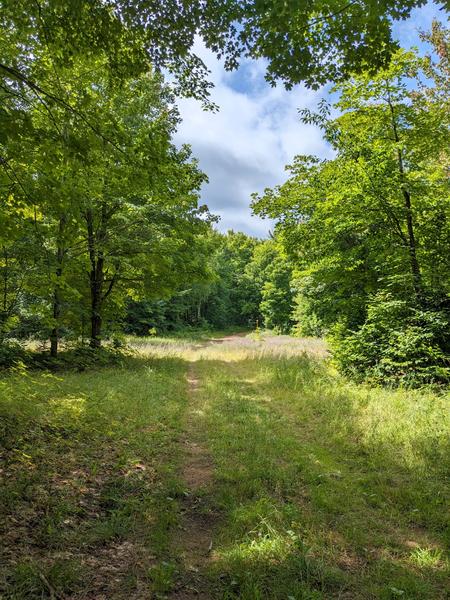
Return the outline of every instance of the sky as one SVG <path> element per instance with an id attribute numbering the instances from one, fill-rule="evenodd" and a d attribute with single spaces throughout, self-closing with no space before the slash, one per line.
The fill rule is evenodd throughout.
<path id="1" fill-rule="evenodd" d="M 323 140 L 318 128 L 300 123 L 298 110 L 302 108 L 315 109 L 319 101 L 327 95 L 327 88 L 312 92 L 300 84 L 287 92 L 281 85 L 272 88 L 264 81 L 265 61 L 243 61 L 239 69 L 233 72 L 225 72 L 221 62 L 201 44 L 200 39 L 196 44 L 195 51 L 203 60 L 211 72 L 210 79 L 215 85 L 210 98 L 219 106 L 219 111 L 214 113 L 203 110 L 200 102 L 193 99 L 181 99 L 178 104 L 183 121 L 174 140 L 179 144 L 186 143 L 191 145 L 194 157 L 198 158 L 200 167 L 208 175 L 209 183 L 203 185 L 201 202 L 208 205 L 212 213 L 221 217 L 217 228 L 222 231 L 232 229 L 263 238 L 267 237 L 274 223 L 252 215 L 250 205 L 252 192 L 262 193 L 264 189 L 284 182 L 287 177 L 285 168 L 297 154 L 313 154 L 325 158 L 331 156 L 330 150 Z M 436 4 L 430 3 L 414 11 L 408 20 L 394 25 L 394 34 L 403 47 L 421 46 L 417 30 L 429 30 L 434 16 L 444 19 Z"/>

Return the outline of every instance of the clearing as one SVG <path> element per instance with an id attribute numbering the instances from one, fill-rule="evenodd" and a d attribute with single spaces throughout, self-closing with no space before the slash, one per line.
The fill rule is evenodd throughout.
<path id="1" fill-rule="evenodd" d="M 33 371 L 4 374 L 0 380 L 1 503 L 0 599 L 142 600 L 149 599 L 310 599 L 397 599 L 437 600 L 448 598 L 449 569 L 448 544 L 450 417 L 448 394 L 438 390 L 382 390 L 349 383 L 332 370 L 321 340 L 255 335 L 189 339 L 161 338 L 131 340 L 137 352 L 114 367 L 80 372 L 53 373 Z"/>

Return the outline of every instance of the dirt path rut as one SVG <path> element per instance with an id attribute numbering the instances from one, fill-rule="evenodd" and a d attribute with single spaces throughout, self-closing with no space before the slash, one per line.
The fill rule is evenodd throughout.
<path id="1" fill-rule="evenodd" d="M 181 476 L 185 489 L 185 496 L 182 502 L 180 525 L 174 536 L 173 544 L 175 554 L 181 558 L 182 571 L 170 598 L 176 600 L 195 598 L 201 600 L 206 600 L 211 598 L 204 572 L 212 558 L 213 544 L 213 533 L 219 517 L 208 504 L 208 494 L 213 484 L 214 469 L 212 459 L 202 437 L 202 413 L 199 401 L 199 389 L 200 383 L 196 374 L 195 363 L 191 363 L 188 371 L 189 403 L 186 419 L 183 442 L 184 459 Z"/>

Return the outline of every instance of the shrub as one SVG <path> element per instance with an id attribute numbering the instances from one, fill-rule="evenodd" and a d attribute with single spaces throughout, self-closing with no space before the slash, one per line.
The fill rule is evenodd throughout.
<path id="1" fill-rule="evenodd" d="M 113 365 L 121 365 L 131 352 L 124 346 L 112 344 L 112 345 L 94 349 L 88 346 L 76 346 L 60 353 L 57 359 L 51 358 L 47 353 L 35 354 L 31 357 L 33 367 L 54 370 L 59 370 L 74 369 L 81 371 L 93 368 L 107 367 Z"/>
<path id="2" fill-rule="evenodd" d="M 390 383 L 412 385 L 439 382 L 450 382 L 450 337 L 448 333 L 450 317 L 445 311 L 413 308 L 404 300 L 394 300 L 387 296 L 378 296 L 368 309 L 366 321 L 357 331 L 350 331 L 341 324 L 335 327 L 330 338 L 334 359 L 340 370 L 356 379 L 365 379 L 378 383 Z"/>
<path id="3" fill-rule="evenodd" d="M 12 341 L 7 341 L 0 344 L 0 369 L 7 369 L 15 366 L 25 361 L 26 353 L 24 349 L 17 343 Z"/>
<path id="4" fill-rule="evenodd" d="M 322 337 L 324 334 L 324 327 L 322 322 L 314 312 L 308 311 L 306 306 L 297 302 L 297 305 L 293 313 L 293 320 L 296 322 L 292 330 L 293 335 L 300 337 L 304 336 L 309 337 Z"/>

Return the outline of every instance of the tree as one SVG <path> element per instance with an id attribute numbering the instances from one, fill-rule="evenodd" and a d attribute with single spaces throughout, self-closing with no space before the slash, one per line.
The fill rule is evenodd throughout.
<path id="1" fill-rule="evenodd" d="M 291 282 L 292 266 L 283 253 L 276 239 L 270 239 L 260 242 L 254 249 L 252 258 L 245 267 L 245 279 L 249 297 L 242 308 L 250 313 L 252 323 L 258 322 L 261 326 L 284 333 L 288 333 L 291 327 L 292 297 Z"/>
<path id="2" fill-rule="evenodd" d="M 22 213 L 17 211 L 12 204 L 11 198 L 7 197 L 0 209 L 0 343 L 2 343 L 9 332 L 17 323 L 29 279 L 35 269 L 32 250 L 28 241 L 32 232 L 32 220 Z"/>
<path id="3" fill-rule="evenodd" d="M 370 0 L 315 0 L 311 2 L 287 2 L 280 0 L 265 2 L 230 0 L 202 0 L 177 2 L 173 0 L 76 0 L 48 0 L 30 3 L 25 0 L 4 0 L 0 25 L 6 34 L 0 48 L 0 67 L 8 90 L 15 92 L 23 83 L 45 100 L 67 103 L 55 87 L 45 87 L 47 70 L 69 63 L 77 53 L 93 56 L 103 54 L 107 59 L 114 76 L 134 76 L 146 69 L 150 63 L 159 68 L 167 68 L 176 74 L 181 91 L 205 98 L 209 88 L 205 81 L 206 67 L 193 51 L 195 36 L 199 35 L 217 55 L 224 56 L 226 69 L 235 69 L 241 56 L 266 59 L 268 63 L 267 76 L 270 82 L 281 80 L 289 87 L 301 80 L 314 87 L 327 81 L 345 78 L 351 72 L 378 69 L 386 65 L 396 45 L 391 36 L 392 20 L 406 18 L 413 8 L 425 5 L 425 0 L 386 1 L 381 3 Z"/>
<path id="4" fill-rule="evenodd" d="M 206 237 L 207 249 L 203 256 L 208 265 L 210 276 L 208 280 L 178 290 L 169 298 L 161 298 L 152 302 L 147 299 L 130 305 L 128 312 L 126 330 L 144 336 L 152 327 L 163 332 L 192 326 L 220 328 L 242 326 L 253 327 L 258 324 L 282 332 L 288 332 L 291 326 L 292 298 L 291 281 L 292 267 L 274 240 L 261 241 L 241 233 L 230 231 L 225 235 L 213 231 Z"/>
<path id="5" fill-rule="evenodd" d="M 292 316 L 293 307 L 292 278 L 292 267 L 286 259 L 281 253 L 277 252 L 275 259 L 269 264 L 264 274 L 265 280 L 262 287 L 261 296 L 261 301 L 259 307 L 263 320 L 264 326 L 279 333 L 289 334 L 293 325 Z"/>
<path id="6" fill-rule="evenodd" d="M 198 206 L 198 191 L 204 179 L 187 147 L 178 149 L 170 142 L 179 120 L 172 96 L 159 75 L 150 73 L 126 81 L 119 87 L 110 83 L 107 69 L 102 61 L 80 59 L 67 71 L 59 71 L 60 90 L 70 88 L 73 76 L 77 77 L 77 88 L 73 95 L 75 114 L 57 105 L 52 108 L 52 118 L 40 103 L 27 106 L 25 111 L 27 124 L 19 137 L 6 137 L 2 146 L 9 166 L 2 174 L 11 205 L 10 218 L 16 218 L 18 230 L 22 230 L 27 222 L 19 215 L 22 209 L 32 215 L 28 244 L 33 245 L 35 272 L 27 286 L 40 301 L 41 317 L 50 333 L 52 355 L 56 357 L 61 323 L 79 333 L 80 322 L 89 320 L 91 345 L 97 348 L 101 342 L 103 321 L 113 305 L 117 318 L 128 296 L 171 292 L 181 281 L 201 279 L 206 276 L 205 263 L 202 259 L 202 236 L 209 228 L 211 218 L 206 208 Z M 99 125 L 106 136 L 100 136 L 88 125 L 91 119 Z M 37 139 L 40 151 L 36 152 Z"/>
<path id="7" fill-rule="evenodd" d="M 339 324 L 338 344 L 364 326 L 367 318 L 371 319 L 371 332 L 381 310 L 371 308 L 384 302 L 386 311 L 392 311 L 391 327 L 412 327 L 415 332 L 421 321 L 430 347 L 447 348 L 448 341 L 436 337 L 436 326 L 431 333 L 427 328 L 446 319 L 426 316 L 427 311 L 447 310 L 450 290 L 444 273 L 448 271 L 448 255 L 450 203 L 445 162 L 449 140 L 448 115 L 445 103 L 437 101 L 423 77 L 424 69 L 429 69 L 429 62 L 400 50 L 390 66 L 376 76 L 360 75 L 337 87 L 341 97 L 334 107 L 342 111 L 341 116 L 330 120 L 328 107 L 324 104 L 318 116 L 303 111 L 303 118 L 322 127 L 326 138 L 335 150 L 337 156 L 330 160 L 320 160 L 314 157 L 298 157 L 291 169 L 292 176 L 286 184 L 255 199 L 254 208 L 258 213 L 280 219 L 277 230 L 305 282 L 301 287 L 303 311 L 306 303 L 314 307 L 314 313 L 327 328 Z M 392 354 L 393 337 L 379 342 L 379 358 L 384 343 Z M 396 302 L 405 303 L 400 311 Z M 411 89 L 411 80 L 415 81 L 415 89 Z"/>

